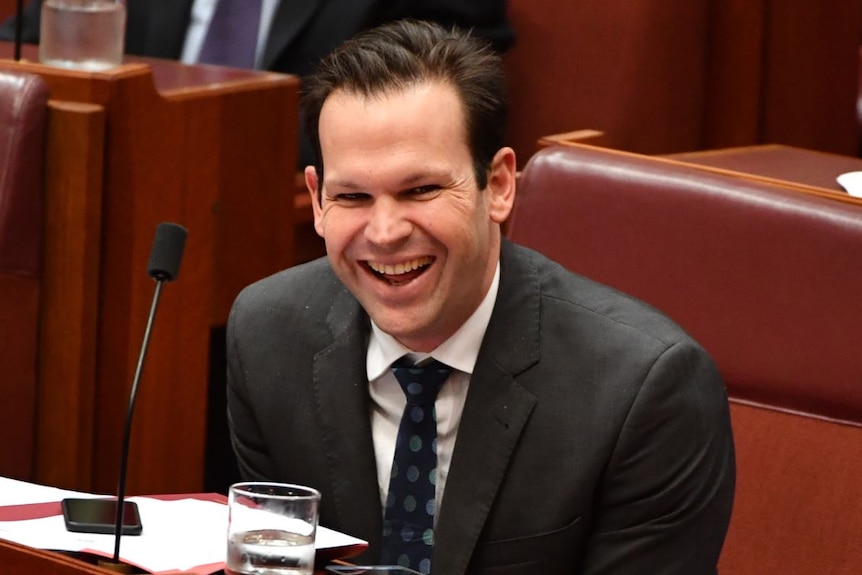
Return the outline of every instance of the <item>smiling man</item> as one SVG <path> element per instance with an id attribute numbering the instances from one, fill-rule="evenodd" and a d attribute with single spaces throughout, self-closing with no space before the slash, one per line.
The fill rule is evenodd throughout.
<path id="1" fill-rule="evenodd" d="M 441 575 L 473 573 L 714 574 L 730 515 L 736 474 L 725 387 L 706 353 L 673 322 L 640 302 L 567 271 L 540 255 L 504 240 L 501 230 L 515 199 L 515 155 L 504 143 L 506 102 L 501 62 L 489 47 L 467 34 L 425 23 L 402 20 L 353 38 L 327 58 L 306 86 L 307 128 L 317 159 L 304 173 L 313 200 L 316 231 L 326 240 L 327 258 L 288 270 L 250 286 L 238 297 L 228 325 L 228 400 L 232 439 L 243 478 L 308 484 L 322 491 L 321 524 L 369 540 L 363 562 L 396 563 Z"/>
<path id="2" fill-rule="evenodd" d="M 515 158 L 512 148 L 501 148 L 490 161 L 484 190 L 479 190 L 473 170 L 471 151 L 464 136 L 465 116 L 456 89 L 442 78 L 433 79 L 380 94 L 358 94 L 342 90 L 336 91 L 324 102 L 319 121 L 320 144 L 326 164 L 323 186 L 314 167 L 306 168 L 306 179 L 314 201 L 316 231 L 324 238 L 332 267 L 379 328 L 411 350 L 428 353 L 452 336 L 477 308 L 490 287 L 497 266 L 501 240 L 500 226 L 512 208 L 515 180 Z"/>

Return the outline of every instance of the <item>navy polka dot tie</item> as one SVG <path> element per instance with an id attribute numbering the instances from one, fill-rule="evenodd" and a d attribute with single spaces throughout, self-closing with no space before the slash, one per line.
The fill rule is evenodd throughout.
<path id="1" fill-rule="evenodd" d="M 437 455 L 435 401 L 439 391 L 452 369 L 435 360 L 419 366 L 412 366 L 407 358 L 401 358 L 393 364 L 393 371 L 407 398 L 407 403 L 399 427 L 384 516 L 382 563 L 396 564 L 430 574 L 433 545 L 433 522 L 436 511 L 435 492 Z"/>

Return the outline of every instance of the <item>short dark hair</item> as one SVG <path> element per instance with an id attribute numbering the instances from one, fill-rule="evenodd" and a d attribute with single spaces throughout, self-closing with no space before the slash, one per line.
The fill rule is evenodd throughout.
<path id="1" fill-rule="evenodd" d="M 504 72 L 500 56 L 487 41 L 455 28 L 448 30 L 436 23 L 407 19 L 388 23 L 360 34 L 347 41 L 321 61 L 314 74 L 304 81 L 303 105 L 306 131 L 311 144 L 319 182 L 323 181 L 323 161 L 320 144 L 319 119 L 324 102 L 334 91 L 341 90 L 362 95 L 371 95 L 398 91 L 426 81 L 442 81 L 455 88 L 463 105 L 468 143 L 472 158 L 477 185 L 481 189 L 486 187 L 488 174 L 494 155 L 504 145 L 507 108 Z"/>

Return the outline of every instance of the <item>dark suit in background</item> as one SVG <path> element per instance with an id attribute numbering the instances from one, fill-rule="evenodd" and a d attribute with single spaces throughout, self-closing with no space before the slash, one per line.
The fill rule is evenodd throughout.
<path id="1" fill-rule="evenodd" d="M 547 574 L 651 574 L 705 575 L 714 573 L 732 508 L 735 468 L 727 400 L 723 383 L 708 355 L 675 324 L 645 304 L 574 274 L 534 252 L 503 241 L 499 293 L 471 380 L 435 533 L 434 574 L 457 575 L 466 573 Z M 321 524 L 369 540 L 368 561 L 378 560 L 382 515 L 369 415 L 370 403 L 365 363 L 370 326 L 367 314 L 323 259 L 276 274 L 249 287 L 238 297 L 228 327 L 228 403 L 233 436 L 243 478 L 294 482 L 314 486 L 322 492 Z"/>
<path id="2" fill-rule="evenodd" d="M 280 0 L 273 19 L 260 67 L 266 70 L 303 76 L 310 74 L 317 62 L 333 49 L 358 32 L 386 22 L 404 18 L 433 20 L 443 25 L 472 29 L 476 35 L 490 41 L 498 51 L 504 51 L 512 42 L 513 36 L 507 20 L 505 0 Z M 180 60 L 190 19 L 193 0 L 127 0 L 126 54 Z M 25 43 L 38 43 L 42 0 L 31 0 L 24 8 L 22 22 L 22 38 Z M 300 130 L 299 167 L 311 163 L 311 151 L 304 135 Z M 0 40 L 12 41 L 14 37 L 14 16 L 0 26 Z"/>
<path id="3" fill-rule="evenodd" d="M 436 21 L 446 26 L 454 25 L 475 30 L 476 35 L 488 39 L 502 52 L 512 42 L 512 34 L 507 22 L 505 0 L 281 0 L 275 13 L 261 65 L 262 69 L 306 76 L 321 57 L 360 31 L 388 21 L 409 17 Z M 127 30 L 125 50 L 127 54 L 172 59 L 180 59 L 191 12 L 193 0 L 127 0 Z M 38 43 L 41 0 L 33 0 L 25 6 L 23 14 L 23 42 Z M 0 39 L 11 41 L 14 37 L 14 17 L 0 26 Z"/>

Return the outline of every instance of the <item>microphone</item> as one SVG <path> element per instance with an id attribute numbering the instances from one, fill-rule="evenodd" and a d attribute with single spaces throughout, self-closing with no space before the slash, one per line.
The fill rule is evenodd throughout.
<path id="1" fill-rule="evenodd" d="M 121 460 L 116 500 L 112 499 L 64 499 L 62 503 L 67 529 L 74 531 L 112 533 L 116 536 L 112 563 L 102 562 L 102 566 L 117 570 L 124 567 L 119 560 L 121 534 L 138 535 L 142 529 L 135 502 L 125 502 L 125 490 L 129 447 L 133 414 L 136 396 L 149 343 L 150 336 L 163 284 L 177 278 L 187 235 L 186 228 L 174 223 L 162 222 L 157 226 L 147 270 L 148 275 L 155 280 L 156 284 L 148 319 L 132 384 L 125 424 L 121 454 Z M 114 517 L 112 526 L 109 520 Z"/>

